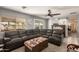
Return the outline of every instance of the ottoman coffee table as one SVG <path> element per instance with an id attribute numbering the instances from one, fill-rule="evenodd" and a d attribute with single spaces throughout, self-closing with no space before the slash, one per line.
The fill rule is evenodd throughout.
<path id="1" fill-rule="evenodd" d="M 28 52 L 38 52 L 46 48 L 47 46 L 48 48 L 48 39 L 43 37 L 36 37 L 38 38 L 34 38 L 24 42 L 25 47 L 25 51 Z"/>

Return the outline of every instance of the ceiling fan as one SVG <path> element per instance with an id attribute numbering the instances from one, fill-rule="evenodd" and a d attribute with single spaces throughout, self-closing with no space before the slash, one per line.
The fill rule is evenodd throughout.
<path id="1" fill-rule="evenodd" d="M 54 17 L 52 16 L 60 15 L 60 13 L 52 14 L 51 10 L 49 8 L 47 16 Z"/>

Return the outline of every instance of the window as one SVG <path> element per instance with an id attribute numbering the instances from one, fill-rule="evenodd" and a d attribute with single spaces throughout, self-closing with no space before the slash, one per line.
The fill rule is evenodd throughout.
<path id="1" fill-rule="evenodd" d="M 24 29 L 25 24 L 23 23 L 25 23 L 25 19 L 20 18 L 16 18 L 6 17 L 1 17 L 1 23 L 4 27 L 4 31 L 7 30 L 13 30 L 20 29 Z"/>
<path id="2" fill-rule="evenodd" d="M 34 22 L 34 28 L 37 29 L 44 29 L 45 25 L 44 27 L 44 21 L 40 19 L 35 19 Z"/>

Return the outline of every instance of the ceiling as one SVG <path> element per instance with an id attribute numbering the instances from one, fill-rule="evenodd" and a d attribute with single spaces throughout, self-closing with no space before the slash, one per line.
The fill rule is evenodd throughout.
<path id="1" fill-rule="evenodd" d="M 17 11 L 29 14 L 39 16 L 45 18 L 46 18 L 45 14 L 46 16 L 48 14 L 48 10 L 49 8 L 52 12 L 52 14 L 55 13 L 61 13 L 61 15 L 57 16 L 54 17 L 59 17 L 66 16 L 73 12 L 76 12 L 78 15 L 79 11 L 79 6 L 24 6 L 27 8 L 23 9 L 22 6 L 2 6 L 5 8 Z"/>

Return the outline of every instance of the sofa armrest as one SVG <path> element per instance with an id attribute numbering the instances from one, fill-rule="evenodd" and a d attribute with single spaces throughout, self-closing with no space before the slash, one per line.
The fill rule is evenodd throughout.
<path id="1" fill-rule="evenodd" d="M 11 38 L 5 37 L 4 40 L 5 43 L 11 40 Z"/>

